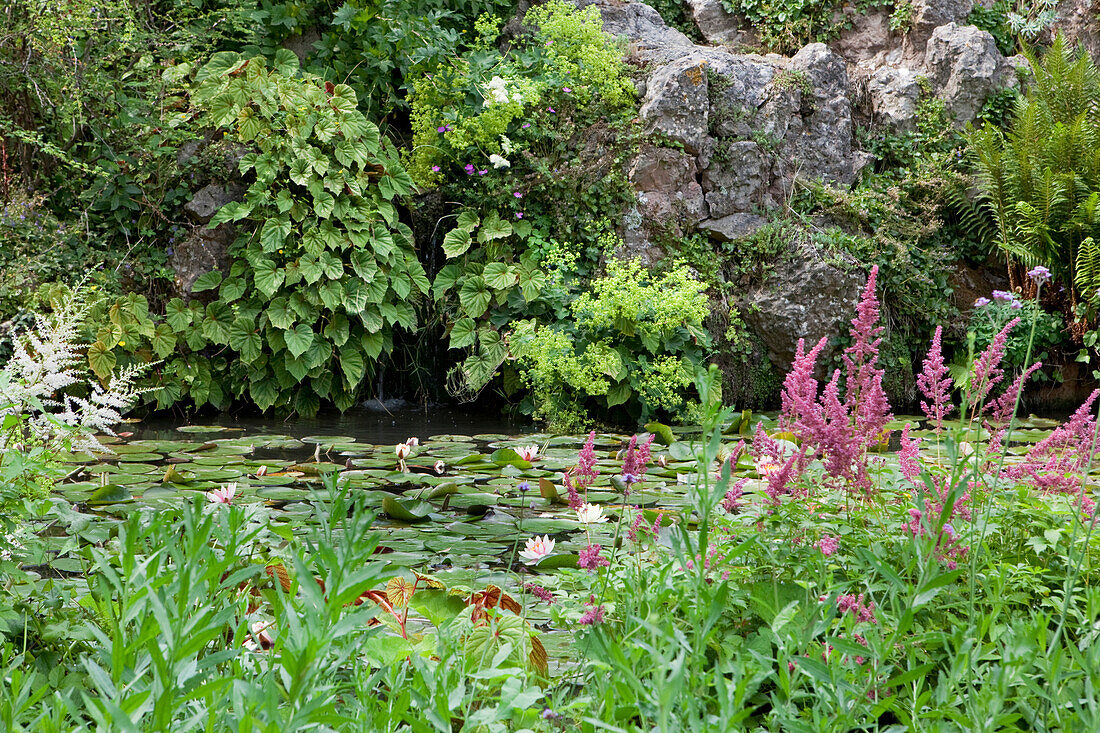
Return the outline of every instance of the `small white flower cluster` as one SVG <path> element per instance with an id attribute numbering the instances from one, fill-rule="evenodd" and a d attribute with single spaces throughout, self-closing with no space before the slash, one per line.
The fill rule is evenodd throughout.
<path id="1" fill-rule="evenodd" d="M 505 104 L 511 101 L 518 103 L 522 103 L 522 96 L 518 91 L 510 95 L 507 89 L 507 84 L 505 80 L 498 76 L 493 76 L 488 85 L 489 94 L 486 100 L 487 107 L 490 103 L 501 104 Z"/>
<path id="2" fill-rule="evenodd" d="M 96 433 L 114 434 L 112 430 L 143 390 L 135 388 L 134 383 L 147 367 L 131 366 L 118 369 L 105 388 L 89 376 L 83 365 L 79 332 L 88 307 L 78 290 L 66 299 L 49 317 L 39 316 L 35 326 L 15 339 L 12 357 L 0 372 L 0 421 L 9 415 L 27 416 L 23 433 L 0 432 L 0 449 L 31 439 L 58 446 L 67 439 L 75 450 L 104 450 L 95 437 Z M 86 380 L 90 389 L 87 398 L 75 397 L 63 391 Z"/>

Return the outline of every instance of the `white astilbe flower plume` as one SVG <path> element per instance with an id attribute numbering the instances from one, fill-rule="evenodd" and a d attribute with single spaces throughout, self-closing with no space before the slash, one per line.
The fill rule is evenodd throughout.
<path id="1" fill-rule="evenodd" d="M 134 365 L 117 369 L 104 388 L 85 368 L 85 358 L 81 352 L 80 329 L 90 307 L 79 288 L 57 305 L 53 314 L 37 317 L 35 326 L 15 338 L 12 357 L 0 372 L 0 422 L 9 415 L 24 416 L 20 423 L 21 430 L 0 431 L 0 449 L 32 439 L 61 449 L 67 443 L 77 450 L 105 450 L 94 435 L 99 432 L 114 435 L 113 428 L 144 391 L 133 385 L 147 367 Z M 86 383 L 90 394 L 83 398 L 65 393 L 66 389 L 80 383 Z"/>

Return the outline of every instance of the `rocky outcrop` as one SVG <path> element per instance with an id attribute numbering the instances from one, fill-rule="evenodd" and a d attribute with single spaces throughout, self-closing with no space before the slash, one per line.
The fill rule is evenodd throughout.
<path id="1" fill-rule="evenodd" d="M 822 338 L 845 332 L 847 323 L 855 311 L 866 276 L 859 268 L 842 269 L 831 263 L 818 251 L 804 245 L 790 252 L 787 257 L 772 264 L 772 273 L 761 286 L 748 293 L 742 298 L 740 311 L 744 320 L 763 340 L 767 347 L 768 357 L 777 368 L 785 372 L 793 361 L 798 340 L 804 339 L 808 349 Z M 822 356 L 818 363 L 828 363 L 833 355 L 832 351 Z"/>
<path id="2" fill-rule="evenodd" d="M 711 45 L 727 45 L 736 47 L 753 45 L 758 41 L 743 18 L 728 11 L 721 0 L 685 0 L 694 24 L 704 40 Z"/>
<path id="3" fill-rule="evenodd" d="M 917 110 L 921 92 L 921 74 L 909 68 L 881 67 L 873 72 L 868 83 L 868 92 L 874 116 L 873 122 L 885 125 L 900 132 L 911 131 L 915 126 Z"/>
<path id="4" fill-rule="evenodd" d="M 939 28 L 944 25 L 964 23 L 973 8 L 973 0 L 913 0 L 910 24 L 904 39 L 904 52 L 912 58 L 919 59 L 925 55 L 928 42 Z"/>
<path id="5" fill-rule="evenodd" d="M 1090 54 L 1094 61 L 1100 62 L 1100 7 L 1095 0 L 1062 0 L 1057 7 L 1053 31 L 1062 33 L 1068 43 L 1074 46 L 1080 45 Z"/>
<path id="6" fill-rule="evenodd" d="M 635 180 L 643 222 L 667 228 L 665 222 L 652 219 L 670 210 L 669 201 L 683 202 L 680 211 L 687 212 L 689 222 L 721 239 L 738 230 L 727 217 L 775 207 L 788 195 L 795 176 L 846 186 L 854 182 L 867 159 L 854 146 L 846 67 L 843 59 L 822 44 L 811 44 L 789 59 L 772 55 L 735 54 L 716 49 L 696 47 L 670 62 L 654 69 L 646 81 L 646 92 L 639 114 L 647 130 L 683 148 L 683 154 L 667 153 L 662 161 L 675 154 L 684 174 L 680 177 L 644 177 L 644 185 Z M 654 153 L 643 153 L 634 170 L 647 170 Z M 682 176 L 697 173 L 699 182 L 684 180 Z M 711 226 L 707 220 L 728 220 Z"/>
<path id="7" fill-rule="evenodd" d="M 947 113 L 959 126 L 974 120 L 988 98 L 995 92 L 1018 85 L 1015 69 L 1000 53 L 992 36 L 987 32 L 970 25 L 961 26 L 953 22 L 936 28 L 927 44 L 925 64 L 931 82 L 945 103 Z"/>

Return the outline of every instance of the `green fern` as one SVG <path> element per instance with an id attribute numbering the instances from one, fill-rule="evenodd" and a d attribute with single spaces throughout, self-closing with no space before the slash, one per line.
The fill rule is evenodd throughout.
<path id="1" fill-rule="evenodd" d="M 1058 37 L 1041 62 L 1028 50 L 1027 55 L 1035 74 L 1034 82 L 1018 103 L 1010 129 L 1003 131 L 989 125 L 970 134 L 978 170 L 977 180 L 983 194 L 980 206 L 997 223 L 994 237 L 1001 249 L 1013 259 L 1028 266 L 1041 264 L 1049 268 L 1056 278 L 1069 286 L 1074 300 L 1084 284 L 1092 284 L 1092 270 L 1078 278 L 1079 262 L 1091 268 L 1091 254 L 1082 251 L 1086 239 L 1100 240 L 1100 208 L 1096 193 L 1100 191 L 1100 117 L 1095 113 L 1100 106 L 1100 72 L 1085 52 L 1071 50 L 1062 37 Z"/>
<path id="2" fill-rule="evenodd" d="M 1100 302 L 1100 246 L 1093 237 L 1088 237 L 1082 241 L 1078 251 L 1076 262 L 1075 284 L 1078 292 L 1094 304 Z"/>

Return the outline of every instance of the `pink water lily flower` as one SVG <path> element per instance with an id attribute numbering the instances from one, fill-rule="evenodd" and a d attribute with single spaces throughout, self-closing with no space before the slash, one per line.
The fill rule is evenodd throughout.
<path id="1" fill-rule="evenodd" d="M 531 462 L 537 459 L 539 454 L 539 447 L 536 445 L 531 445 L 527 446 L 522 446 L 514 449 L 522 460 L 529 462 Z"/>
<path id="2" fill-rule="evenodd" d="M 274 626 L 273 622 L 256 621 L 251 624 L 249 638 L 244 641 L 243 646 L 252 651 L 271 649 L 274 645 L 274 636 L 268 631 Z"/>
<path id="3" fill-rule="evenodd" d="M 446 463 L 441 459 L 434 464 L 434 469 L 437 475 L 442 475 L 445 471 Z"/>
<path id="4" fill-rule="evenodd" d="M 527 540 L 525 545 L 525 549 L 519 552 L 520 557 L 529 565 L 537 563 L 552 553 L 557 542 L 549 538 L 547 534 L 541 537 L 536 536 Z"/>
<path id="5" fill-rule="evenodd" d="M 237 483 L 230 483 L 221 488 L 210 491 L 207 495 L 208 500 L 213 503 L 218 503 L 231 504 L 237 490 Z"/>

